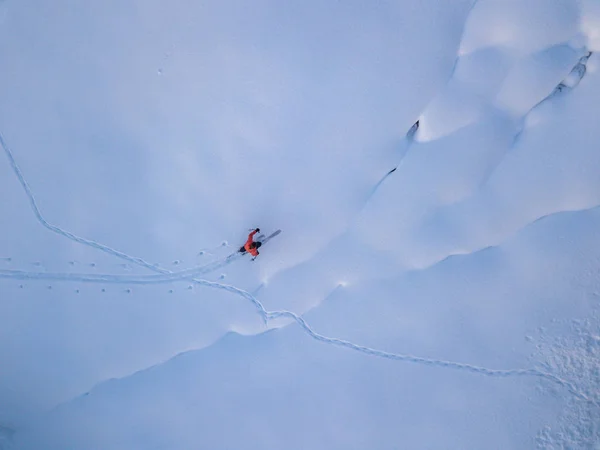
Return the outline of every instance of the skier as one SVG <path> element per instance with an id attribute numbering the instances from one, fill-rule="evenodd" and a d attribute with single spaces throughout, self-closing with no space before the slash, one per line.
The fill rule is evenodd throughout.
<path id="1" fill-rule="evenodd" d="M 252 261 L 260 254 L 257 249 L 263 244 L 260 242 L 253 242 L 253 238 L 256 233 L 260 232 L 260 228 L 256 228 L 255 230 L 250 233 L 246 242 L 239 250 L 239 252 L 244 253 L 249 252 L 253 256 Z"/>

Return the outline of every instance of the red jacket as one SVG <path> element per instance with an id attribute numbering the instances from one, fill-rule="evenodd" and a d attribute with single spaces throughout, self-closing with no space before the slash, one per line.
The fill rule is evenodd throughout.
<path id="1" fill-rule="evenodd" d="M 253 256 L 255 256 L 255 257 L 259 255 L 259 253 L 257 249 L 250 246 L 253 244 L 253 236 L 258 232 L 255 230 L 250 233 L 246 242 L 244 245 L 244 249 L 248 252 Z"/>

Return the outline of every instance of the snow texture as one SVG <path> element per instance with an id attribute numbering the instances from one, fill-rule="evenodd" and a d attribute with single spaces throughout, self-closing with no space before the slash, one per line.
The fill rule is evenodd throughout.
<path id="1" fill-rule="evenodd" d="M 0 72 L 0 142 L 7 164 L 0 164 L 0 362 L 0 449 L 170 448 L 317 449 L 600 448 L 600 162 L 597 108 L 599 97 L 600 8 L 594 0 L 425 0 L 421 2 L 248 2 L 134 1 L 82 4 L 73 1 L 24 3 L 0 1 L 0 56 L 7 70 Z M 256 225 L 267 235 L 280 227 L 284 232 L 264 247 L 255 262 L 236 251 Z"/>

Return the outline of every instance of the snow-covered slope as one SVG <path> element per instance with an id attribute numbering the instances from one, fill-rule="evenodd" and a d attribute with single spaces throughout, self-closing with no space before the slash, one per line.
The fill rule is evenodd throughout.
<path id="1" fill-rule="evenodd" d="M 597 119 L 600 9 L 593 0 L 558 0 L 365 3 L 301 2 L 290 4 L 265 0 L 257 3 L 144 2 L 0 4 L 0 56 L 9 70 L 0 72 L 0 130 L 7 163 L 0 166 L 4 216 L 0 222 L 0 358 L 7 370 L 0 370 L 0 428 L 17 448 L 460 448 L 590 448 L 600 440 L 598 304 L 600 172 Z M 265 233 L 280 227 L 284 232 L 261 250 L 259 259 L 227 258 L 245 239 L 245 229 L 259 225 Z"/>
<path id="2" fill-rule="evenodd" d="M 531 330 L 532 323 L 551 323 L 551 318 L 587 312 L 598 299 L 599 280 L 581 269 L 594 267 L 600 248 L 600 241 L 595 239 L 600 221 L 600 208 L 589 211 L 559 214 L 537 222 L 501 246 L 449 259 L 429 270 L 409 273 L 399 279 L 385 279 L 338 290 L 304 318 L 319 332 L 391 352 L 427 355 L 438 360 L 379 353 L 366 348 L 338 349 L 336 341 L 314 342 L 298 327 L 290 327 L 251 338 L 230 334 L 208 349 L 186 352 L 167 362 L 119 380 L 105 382 L 84 395 L 53 410 L 32 432 L 31 449 L 52 441 L 59 448 L 85 448 L 92 441 L 97 448 L 192 448 L 198 445 L 209 448 L 397 448 L 405 443 L 418 448 L 532 448 L 537 431 L 557 420 L 552 411 L 564 408 L 563 399 L 567 399 L 573 415 L 590 401 L 598 402 L 597 376 L 592 369 L 586 378 L 581 376 L 580 366 L 597 364 L 598 336 L 584 336 L 595 355 L 568 351 L 568 364 L 558 369 L 554 364 L 541 365 L 532 343 L 540 340 L 540 330 Z M 584 439 L 594 438 L 593 423 L 585 425 L 586 416 L 574 415 Z M 538 370 L 505 372 L 494 368 L 534 367 Z M 479 367 L 457 364 L 443 359 L 479 362 Z M 577 266 L 567 262 L 577 257 Z M 553 351 L 543 357 L 556 358 Z"/>

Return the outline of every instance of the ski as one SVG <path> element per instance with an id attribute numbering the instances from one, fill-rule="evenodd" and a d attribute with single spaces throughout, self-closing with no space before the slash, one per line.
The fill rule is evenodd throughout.
<path id="1" fill-rule="evenodd" d="M 260 241 L 262 245 L 263 245 L 271 239 L 276 236 L 280 234 L 282 230 L 280 229 L 278 229 L 270 235 L 262 240 L 258 240 L 259 243 Z"/>

